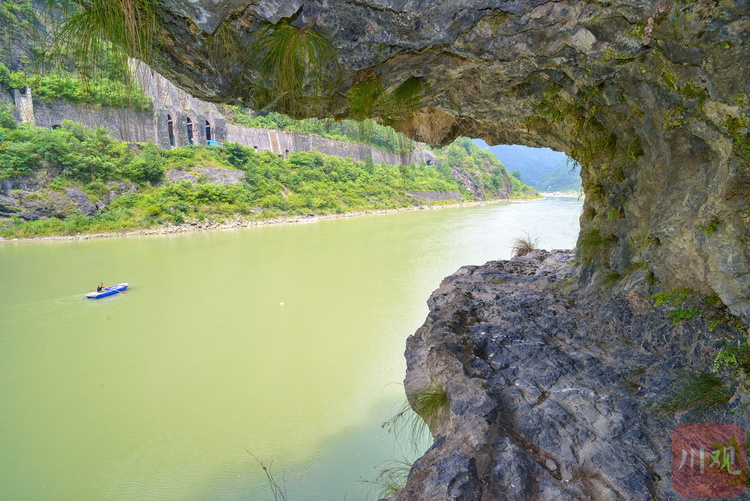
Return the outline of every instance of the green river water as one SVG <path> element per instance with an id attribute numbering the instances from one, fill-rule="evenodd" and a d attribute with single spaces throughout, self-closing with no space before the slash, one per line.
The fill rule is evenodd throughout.
<path id="1" fill-rule="evenodd" d="M 546 248 L 574 247 L 582 203 L 575 199 L 551 198 L 538 201 L 386 214 L 235 230 L 62 242 L 2 242 L 0 250 L 0 500 L 273 500 L 265 475 L 251 453 L 266 464 L 292 500 L 350 501 L 375 498 L 371 486 L 361 480 L 374 479 L 382 462 L 410 455 L 381 425 L 403 405 L 404 343 L 426 318 L 426 300 L 442 279 L 464 265 L 509 258 L 514 239 L 527 233 Z M 127 293 L 93 301 L 82 296 L 99 283 L 130 282 Z"/>

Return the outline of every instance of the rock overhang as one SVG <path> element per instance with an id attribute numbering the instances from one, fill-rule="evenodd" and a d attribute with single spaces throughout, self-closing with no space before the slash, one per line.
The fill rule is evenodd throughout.
<path id="1" fill-rule="evenodd" d="M 575 2 L 469 0 L 465 2 L 396 0 L 349 1 L 201 0 L 186 2 L 155 0 L 160 27 L 150 64 L 191 94 L 210 101 L 255 106 L 257 89 L 269 85 L 269 77 L 257 68 L 257 40 L 264 29 L 282 24 L 324 37 L 335 52 L 336 63 L 312 69 L 330 79 L 325 85 L 304 87 L 303 105 L 292 110 L 296 116 L 321 115 L 344 118 L 353 114 L 350 88 L 364 82 L 376 82 L 384 94 L 393 93 L 410 78 L 420 81 L 418 104 L 389 122 L 410 137 L 433 144 L 445 144 L 458 136 L 481 137 L 489 143 L 553 147 L 579 161 L 586 198 L 579 245 L 586 276 L 595 279 L 609 273 L 640 274 L 666 289 L 682 284 L 705 294 L 716 292 L 734 313 L 750 321 L 750 254 L 748 250 L 750 183 L 750 45 L 750 6 L 746 0 Z M 270 85 L 268 107 L 284 108 Z"/>

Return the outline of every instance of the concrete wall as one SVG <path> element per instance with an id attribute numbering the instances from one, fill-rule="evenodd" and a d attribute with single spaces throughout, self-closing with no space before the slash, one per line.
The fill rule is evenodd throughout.
<path id="1" fill-rule="evenodd" d="M 137 111 L 96 106 L 58 100 L 50 104 L 38 99 L 34 100 L 30 90 L 22 91 L 14 90 L 13 96 L 17 120 L 33 122 L 40 126 L 49 128 L 60 125 L 63 120 L 72 120 L 93 128 L 100 127 L 111 131 L 114 138 L 129 142 L 143 142 L 152 141 L 166 149 L 193 144 L 207 144 L 207 125 L 210 129 L 210 139 L 220 143 L 230 141 L 254 148 L 259 151 L 271 151 L 283 157 L 293 152 L 317 150 L 323 154 L 364 161 L 369 157 L 377 164 L 435 163 L 435 155 L 416 142 L 412 154 L 402 155 L 359 143 L 335 140 L 314 135 L 265 129 L 248 128 L 227 123 L 225 117 L 214 104 L 196 98 L 181 90 L 143 63 L 131 62 L 131 67 L 146 95 L 152 98 L 154 111 Z"/>
<path id="2" fill-rule="evenodd" d="M 49 128 L 61 125 L 63 120 L 69 120 L 81 123 L 92 128 L 99 127 L 109 130 L 115 139 L 130 142 L 145 142 L 150 141 L 159 142 L 156 126 L 156 118 L 152 112 L 144 112 L 115 108 L 106 108 L 89 104 L 73 103 L 63 100 L 57 100 L 51 103 L 36 99 L 34 103 L 34 122 L 39 126 Z"/>
<path id="3" fill-rule="evenodd" d="M 315 150 L 327 155 L 349 158 L 359 161 L 365 161 L 369 155 L 376 164 L 382 163 L 396 165 L 413 163 L 434 163 L 436 156 L 430 151 L 425 149 L 417 144 L 411 155 L 402 155 L 359 143 L 337 140 L 316 135 L 298 133 L 259 128 L 250 128 L 226 123 L 226 140 L 262 151 L 271 151 L 283 157 L 293 152 Z"/>

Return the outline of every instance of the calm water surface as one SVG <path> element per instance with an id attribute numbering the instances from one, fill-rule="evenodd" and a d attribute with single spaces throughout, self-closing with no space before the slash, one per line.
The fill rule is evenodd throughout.
<path id="1" fill-rule="evenodd" d="M 577 199 L 561 199 L 381 215 L 240 230 L 71 242 L 2 243 L 0 252 L 0 500 L 195 500 L 274 499 L 253 453 L 285 484 L 289 500 L 351 500 L 375 498 L 364 479 L 374 479 L 382 462 L 409 455 L 381 425 L 403 404 L 404 342 L 426 319 L 426 300 L 442 279 L 463 265 L 509 258 L 514 238 L 528 234 L 546 248 L 569 248 L 575 245 L 581 204 Z M 132 284 L 126 293 L 95 301 L 82 296 L 100 282 Z"/>

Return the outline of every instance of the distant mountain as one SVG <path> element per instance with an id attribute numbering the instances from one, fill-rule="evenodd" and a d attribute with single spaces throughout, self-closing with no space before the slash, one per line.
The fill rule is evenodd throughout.
<path id="1" fill-rule="evenodd" d="M 547 148 L 534 148 L 518 145 L 504 145 L 490 146 L 480 138 L 472 141 L 481 148 L 494 154 L 506 167 L 511 172 L 518 171 L 524 182 L 543 192 L 566 191 L 578 191 L 582 188 L 578 164 L 573 165 L 572 160 L 563 153 Z"/>

